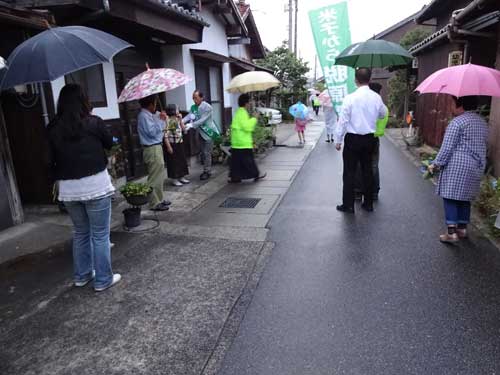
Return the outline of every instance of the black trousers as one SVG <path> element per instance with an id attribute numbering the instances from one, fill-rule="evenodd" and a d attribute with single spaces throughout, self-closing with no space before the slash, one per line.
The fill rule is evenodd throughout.
<path id="1" fill-rule="evenodd" d="M 355 179 L 358 162 L 361 168 L 363 183 L 363 192 L 365 199 L 364 203 L 370 206 L 373 202 L 373 183 L 372 162 L 374 150 L 376 146 L 376 139 L 373 134 L 363 135 L 359 135 L 348 133 L 345 137 L 343 155 L 343 205 L 347 207 L 354 207 L 355 193 Z"/>
<path id="2" fill-rule="evenodd" d="M 374 197 L 377 196 L 380 190 L 380 179 L 379 170 L 380 148 L 380 142 L 379 138 L 375 138 L 375 146 L 372 159 L 373 183 L 373 191 Z M 363 194 L 363 182 L 361 168 L 358 163 L 355 180 L 355 194 Z"/>

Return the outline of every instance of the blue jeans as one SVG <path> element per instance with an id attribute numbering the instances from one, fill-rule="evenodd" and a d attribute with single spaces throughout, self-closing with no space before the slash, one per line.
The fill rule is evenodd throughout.
<path id="1" fill-rule="evenodd" d="M 470 222 L 471 208 L 471 203 L 468 201 L 460 201 L 448 199 L 444 198 L 444 205 L 446 224 L 449 225 L 467 224 Z"/>
<path id="2" fill-rule="evenodd" d="M 74 282 L 84 282 L 92 279 L 92 271 L 95 270 L 94 288 L 108 287 L 112 282 L 113 276 L 111 265 L 110 241 L 111 201 L 111 197 L 106 197 L 98 199 L 86 201 L 70 202 L 65 202 L 65 205 L 74 225 L 73 248 Z"/>

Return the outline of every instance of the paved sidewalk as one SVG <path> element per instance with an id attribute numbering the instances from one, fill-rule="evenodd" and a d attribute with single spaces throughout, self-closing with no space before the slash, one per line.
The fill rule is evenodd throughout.
<path id="1" fill-rule="evenodd" d="M 31 256 L 50 256 L 62 251 L 69 246 L 72 236 L 72 224 L 68 215 L 60 213 L 56 206 L 26 207 L 26 223 L 0 232 L 0 268 L 4 266 Z M 182 188 L 171 186 L 170 181 L 165 181 L 165 196 L 173 202 L 168 215 L 161 215 L 157 216 L 147 210 L 143 212 L 145 218 L 151 217 L 163 220 L 181 220 L 204 205 L 213 195 L 217 193 L 227 185 L 227 166 L 215 165 L 213 178 L 207 181 L 200 181 L 198 177 L 202 171 L 201 165 L 193 158 L 190 165 L 191 179 L 191 184 L 182 187 Z M 115 201 L 113 205 L 112 222 L 111 226 L 113 231 L 121 230 L 123 223 L 122 211 L 128 206 L 121 196 L 117 192 Z M 277 131 L 278 145 L 296 145 L 292 138 L 295 134 L 293 124 L 280 124 Z M 311 145 L 299 153 L 303 156 L 310 152 Z M 275 178 L 270 173 L 270 179 Z M 268 154 L 276 151 L 270 150 Z M 318 126 L 313 124 L 313 128 Z"/>
<path id="2" fill-rule="evenodd" d="M 269 172 L 269 180 L 228 186 L 226 167 L 219 167 L 213 179 L 204 184 L 195 181 L 181 190 L 166 185 L 167 196 L 174 200 L 172 211 L 155 215 L 145 211 L 144 217 L 159 220 L 159 227 L 148 233 L 126 233 L 119 224 L 112 233 L 114 271 L 123 274 L 123 281 L 108 291 L 96 295 L 89 286 L 79 289 L 72 287 L 69 242 L 60 242 L 60 248 L 53 250 L 53 256 L 31 256 L 2 268 L 0 275 L 0 369 L 1 375 L 51 375 L 74 374 L 215 375 L 246 311 L 274 245 L 267 241 L 269 219 L 322 134 L 323 124 L 318 122 L 308 128 L 309 144 L 302 148 L 276 148 L 258 160 L 261 168 Z M 70 224 L 58 214 L 48 215 L 38 227 L 41 242 L 52 232 L 54 224 L 60 227 L 62 241 L 69 232 Z M 222 210 L 219 206 L 226 197 L 257 197 L 261 200 L 254 209 Z M 283 142 L 295 146 L 295 135 L 288 125 Z"/>

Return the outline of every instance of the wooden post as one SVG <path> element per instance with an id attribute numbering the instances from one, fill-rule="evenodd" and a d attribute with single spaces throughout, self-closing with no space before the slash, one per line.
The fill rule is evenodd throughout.
<path id="1" fill-rule="evenodd" d="M 490 129 L 489 156 L 493 163 L 495 176 L 500 176 L 500 98 L 492 98 L 490 118 Z M 500 24 L 498 27 L 498 37 L 496 47 L 497 56 L 496 59 L 496 69 L 500 70 Z"/>
<path id="2" fill-rule="evenodd" d="M 0 172 L 4 173 L 5 179 L 7 183 L 7 197 L 9 204 L 14 225 L 22 224 L 24 221 L 24 215 L 16 179 L 8 137 L 1 102 L 0 103 L 0 159 L 3 163 L 3 167 L 0 168 Z"/>
<path id="3" fill-rule="evenodd" d="M 295 0 L 295 22 L 294 29 L 295 27 L 294 36 L 294 51 L 295 57 L 298 57 L 298 0 Z"/>
<path id="4" fill-rule="evenodd" d="M 289 0 L 288 8 L 289 18 L 289 30 L 288 47 L 289 51 L 293 52 L 293 0 Z"/>

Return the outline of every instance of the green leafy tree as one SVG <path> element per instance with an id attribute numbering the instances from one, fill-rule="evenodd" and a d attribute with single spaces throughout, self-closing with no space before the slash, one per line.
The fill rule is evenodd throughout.
<path id="1" fill-rule="evenodd" d="M 326 89 L 326 85 L 325 85 L 324 81 L 320 81 L 315 84 L 314 88 L 319 91 L 322 92 Z"/>
<path id="2" fill-rule="evenodd" d="M 415 88 L 416 78 L 408 69 L 402 69 L 397 71 L 395 75 L 389 80 L 388 85 L 389 88 L 388 103 L 390 110 L 399 117 L 404 115 L 405 100 L 409 97 Z M 417 44 L 426 38 L 431 34 L 431 31 L 421 28 L 417 28 L 410 31 L 405 34 L 400 41 L 400 44 L 403 48 L 408 49 Z"/>
<path id="3" fill-rule="evenodd" d="M 310 70 L 308 63 L 297 57 L 291 52 L 290 52 L 286 43 L 283 43 L 282 45 L 269 53 L 265 58 L 256 62 L 261 66 L 274 71 L 274 76 L 282 82 L 282 86 L 278 89 L 270 90 L 268 97 L 268 103 L 272 94 L 279 96 L 283 107 L 290 105 L 295 101 L 300 100 L 304 100 L 307 96 L 307 92 L 305 88 L 307 81 L 307 74 Z"/>

